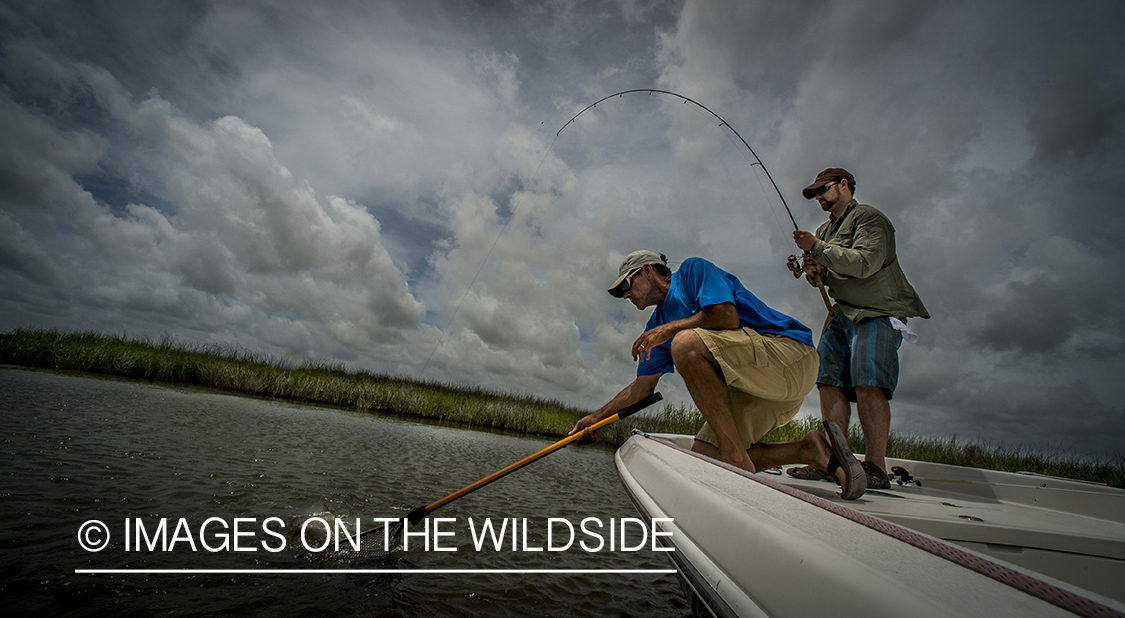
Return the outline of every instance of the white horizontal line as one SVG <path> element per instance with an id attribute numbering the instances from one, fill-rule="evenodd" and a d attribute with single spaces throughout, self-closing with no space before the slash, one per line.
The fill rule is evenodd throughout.
<path id="1" fill-rule="evenodd" d="M 508 574 L 675 574 L 675 569 L 314 569 L 294 568 L 292 569 L 76 569 L 74 574 L 308 574 L 312 573 L 323 574 Z"/>

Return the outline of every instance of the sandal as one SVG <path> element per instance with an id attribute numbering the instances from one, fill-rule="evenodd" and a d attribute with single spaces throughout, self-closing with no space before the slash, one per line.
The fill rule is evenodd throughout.
<path id="1" fill-rule="evenodd" d="M 830 420 L 823 420 L 822 424 L 833 451 L 833 456 L 828 465 L 828 473 L 834 476 L 835 470 L 840 467 L 845 467 L 845 483 L 840 496 L 846 500 L 855 500 L 862 496 L 866 489 L 867 481 L 863 468 L 848 447 L 846 436 L 836 423 Z"/>
<path id="2" fill-rule="evenodd" d="M 866 485 L 867 489 L 889 489 L 891 485 L 889 476 L 884 471 L 873 464 L 868 462 L 862 462 L 861 466 L 865 473 L 866 477 Z"/>
<path id="3" fill-rule="evenodd" d="M 802 480 L 836 482 L 835 477 L 813 466 L 802 466 L 800 467 L 791 467 L 786 469 L 786 474 L 791 477 Z"/>

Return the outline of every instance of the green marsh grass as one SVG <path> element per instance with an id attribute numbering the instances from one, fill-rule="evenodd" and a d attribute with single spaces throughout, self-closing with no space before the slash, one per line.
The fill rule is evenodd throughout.
<path id="1" fill-rule="evenodd" d="M 558 401 L 350 370 L 340 363 L 288 363 L 239 348 L 224 346 L 190 346 L 170 337 L 155 341 L 96 333 L 33 329 L 17 329 L 0 335 L 0 364 L 78 371 L 175 384 L 197 385 L 256 396 L 406 416 L 551 437 L 565 436 L 577 419 L 589 413 Z M 948 439 L 910 437 L 891 433 L 887 456 L 1006 471 L 1022 471 L 1125 486 L 1125 461 L 1092 461 L 1063 453 L 1045 454 Z M 666 402 L 662 409 L 646 411 L 600 430 L 598 441 L 620 446 L 635 429 L 654 433 L 695 434 L 704 422 L 695 408 Z M 797 440 L 819 426 L 819 419 L 799 418 L 765 436 L 765 442 Z M 850 447 L 856 452 L 864 452 L 863 436 L 854 422 L 849 433 Z"/>
<path id="2" fill-rule="evenodd" d="M 240 348 L 221 346 L 191 346 L 168 337 L 158 341 L 88 332 L 19 329 L 0 335 L 0 363 L 118 376 L 165 383 L 196 385 L 256 396 L 427 419 L 546 436 L 565 436 L 577 420 L 589 412 L 552 400 L 472 388 L 461 388 L 434 382 L 397 378 L 364 371 L 350 371 L 341 363 L 287 363 Z M 664 414 L 648 412 L 631 418 L 628 427 L 624 423 L 601 430 L 599 440 L 621 445 L 628 437 L 633 426 L 649 432 L 666 432 L 688 427 L 692 421 L 684 411 L 671 412 L 671 422 L 664 422 Z"/>

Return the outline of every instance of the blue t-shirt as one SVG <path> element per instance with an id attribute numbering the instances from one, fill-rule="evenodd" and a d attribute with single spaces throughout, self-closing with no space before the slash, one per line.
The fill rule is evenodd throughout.
<path id="1" fill-rule="evenodd" d="M 672 274 L 669 290 L 663 304 L 655 309 L 646 326 L 646 332 L 657 326 L 694 315 L 705 308 L 725 303 L 733 303 L 737 309 L 741 327 L 748 327 L 762 334 L 771 333 L 785 336 L 813 347 L 811 330 L 800 322 L 767 306 L 744 287 L 735 276 L 722 270 L 707 260 L 693 257 L 684 261 L 677 272 Z M 643 376 L 674 372 L 670 340 L 651 350 L 650 358 L 639 362 L 637 376 Z"/>

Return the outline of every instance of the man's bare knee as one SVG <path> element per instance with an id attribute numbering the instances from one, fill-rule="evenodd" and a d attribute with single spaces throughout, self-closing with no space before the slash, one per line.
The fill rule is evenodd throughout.
<path id="1" fill-rule="evenodd" d="M 822 397 L 833 397 L 846 399 L 846 395 L 844 389 L 838 386 L 818 383 L 816 385 L 818 391 Z"/>
<path id="2" fill-rule="evenodd" d="M 699 335 L 693 330 L 684 330 L 676 334 L 673 338 L 671 344 L 671 350 L 673 358 L 673 363 L 690 362 L 692 356 L 696 356 L 701 357 L 708 362 L 712 364 L 716 364 L 716 360 Z"/>
<path id="3" fill-rule="evenodd" d="M 706 347 L 698 334 L 693 330 L 689 329 L 678 332 L 672 337 L 671 347 L 673 354 L 697 351 L 701 348 L 705 349 Z"/>
<path id="4" fill-rule="evenodd" d="M 719 458 L 720 451 L 717 447 L 707 442 L 706 442 L 697 439 L 693 441 L 692 451 L 715 459 Z"/>

